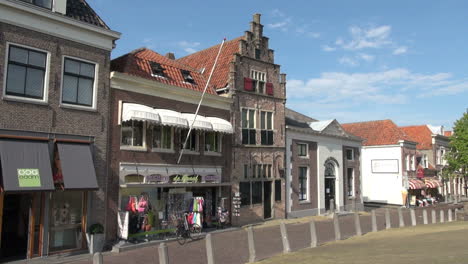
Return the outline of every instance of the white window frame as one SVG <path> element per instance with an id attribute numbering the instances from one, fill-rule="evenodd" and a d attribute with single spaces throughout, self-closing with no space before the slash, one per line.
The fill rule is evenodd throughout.
<path id="1" fill-rule="evenodd" d="M 422 161 L 423 168 L 428 168 L 428 158 L 427 154 L 423 154 Z"/>
<path id="2" fill-rule="evenodd" d="M 197 135 L 196 136 L 195 138 L 196 142 L 195 147 L 196 151 L 194 151 L 189 149 L 185 149 L 184 150 L 183 145 L 185 141 L 185 136 L 183 139 L 182 136 L 182 130 L 190 130 L 187 128 L 179 131 L 180 144 L 181 152 L 183 148 L 183 154 L 199 155 L 200 153 L 200 133 L 201 132 L 194 129 L 189 133 Z M 187 141 L 187 144 L 189 144 L 189 141 Z"/>
<path id="3" fill-rule="evenodd" d="M 415 155 L 412 155 L 411 158 L 411 170 L 414 171 L 416 170 L 416 160 Z"/>
<path id="4" fill-rule="evenodd" d="M 274 111 L 264 110 L 259 110 L 259 120 L 260 118 L 259 126 L 259 130 L 261 131 L 265 130 L 266 131 L 272 131 L 273 133 L 273 139 L 274 137 L 274 119 L 275 115 Z M 268 113 L 271 113 L 271 129 L 268 129 Z M 262 128 L 262 115 L 263 111 L 265 114 L 264 120 L 263 120 L 265 124 L 265 128 Z M 271 146 L 275 145 L 274 138 L 273 140 L 273 144 L 271 145 L 263 145 L 265 146 Z M 262 145 L 261 139 L 261 135 L 259 144 Z"/>
<path id="5" fill-rule="evenodd" d="M 240 111 L 241 119 L 240 117 L 241 123 L 240 125 L 241 129 L 241 134 L 243 129 L 254 130 L 257 132 L 257 111 L 255 108 L 242 107 L 241 109 L 240 107 Z M 253 111 L 254 113 L 253 118 L 254 116 L 253 124 L 253 128 L 250 128 L 248 125 L 250 122 L 249 116 L 250 111 Z M 243 119 L 243 111 L 247 109 L 247 127 L 243 127 L 244 120 Z M 255 139 L 255 145 L 257 145 L 260 143 L 258 142 L 257 142 L 256 138 Z M 242 144 L 245 145 L 254 145 L 254 144 Z M 241 138 L 242 143 L 243 142 L 243 138 Z M 255 138 L 256 137 L 256 135 L 258 133 L 255 133 Z"/>
<path id="6" fill-rule="evenodd" d="M 256 81 L 255 84 L 256 84 L 254 88 L 256 93 L 266 94 L 266 90 L 267 76 L 266 72 L 259 71 L 252 69 L 251 68 L 250 75 L 251 79 Z M 263 82 L 264 87 L 263 88 L 263 92 L 259 92 L 259 83 L 262 82 Z"/>
<path id="7" fill-rule="evenodd" d="M 310 170 L 309 166 L 299 166 L 298 169 L 298 178 L 299 196 L 298 198 L 299 204 L 307 203 L 310 203 Z M 306 199 L 302 200 L 301 201 L 300 194 L 301 196 L 300 183 L 300 179 L 299 181 L 300 175 L 300 168 L 306 168 Z"/>
<path id="8" fill-rule="evenodd" d="M 25 45 L 20 44 L 11 42 L 6 42 L 5 60 L 4 67 L 3 89 L 3 93 L 2 95 L 4 100 L 9 100 L 23 102 L 42 104 L 48 104 L 49 84 L 50 66 L 51 54 L 49 51 L 32 47 Z M 10 46 L 16 46 L 22 48 L 33 50 L 40 52 L 46 53 L 46 60 L 43 93 L 43 99 L 37 99 L 11 95 L 6 95 L 8 66 L 8 60 L 9 56 Z"/>
<path id="9" fill-rule="evenodd" d="M 143 121 L 142 136 L 142 146 L 136 146 L 122 145 L 122 132 L 123 124 L 120 125 L 120 149 L 123 150 L 142 151 L 146 151 L 147 149 L 146 135 L 147 127 L 147 122 L 145 121 Z M 136 121 L 138 121 L 137 119 Z"/>
<path id="10" fill-rule="evenodd" d="M 97 98 L 98 92 L 99 74 L 98 76 L 99 70 L 99 63 L 81 58 L 67 55 L 63 55 L 65 56 L 62 56 L 61 79 L 60 88 L 60 96 L 59 100 L 60 102 L 59 106 L 64 108 L 79 109 L 79 110 L 96 111 L 97 109 Z M 64 79 L 65 71 L 64 73 L 65 67 L 65 59 L 68 58 L 74 60 L 81 61 L 85 63 L 94 64 L 95 66 L 95 76 L 93 86 L 93 97 L 92 106 L 87 106 L 77 105 L 65 103 L 62 102 L 63 94 L 63 87 Z"/>
<path id="11" fill-rule="evenodd" d="M 157 148 L 153 146 L 154 132 L 154 127 L 157 126 L 165 127 L 161 125 L 153 125 L 155 126 L 150 126 L 147 128 L 151 128 L 151 144 L 152 152 L 162 152 L 171 153 L 175 153 L 174 146 L 175 136 L 174 129 L 175 131 L 174 127 L 170 127 L 171 131 L 171 139 L 172 137 L 171 143 L 171 147 L 169 148 Z"/>
<path id="12" fill-rule="evenodd" d="M 207 151 L 206 148 L 206 133 L 209 133 L 205 131 L 203 137 L 204 135 L 204 153 L 205 155 L 220 156 L 222 155 L 223 148 L 222 146 L 223 138 L 223 134 L 218 132 L 212 131 L 209 132 L 214 133 L 218 135 L 218 141 L 219 151 Z"/>
<path id="13" fill-rule="evenodd" d="M 297 154 L 299 158 L 309 158 L 309 144 L 305 143 L 297 143 L 298 147 L 298 154 Z M 306 146 L 306 155 L 300 155 L 300 152 L 301 146 Z"/>
<path id="14" fill-rule="evenodd" d="M 350 169 L 352 170 L 351 181 L 351 190 L 348 188 L 347 198 L 351 198 L 355 197 L 355 172 L 354 168 L 348 168 L 347 169 L 347 176 L 348 186 L 346 187 L 349 187 L 350 186 L 349 181 L 350 183 L 350 178 L 348 174 L 348 172 Z"/>
<path id="15" fill-rule="evenodd" d="M 407 153 L 405 156 L 406 170 L 406 171 L 410 171 L 410 157 Z"/>
<path id="16" fill-rule="evenodd" d="M 345 150 L 346 160 L 350 161 L 354 161 L 355 160 L 355 156 L 354 149 L 352 148 L 346 148 Z M 348 151 L 351 151 L 351 157 L 353 158 L 349 159 L 348 158 Z"/>

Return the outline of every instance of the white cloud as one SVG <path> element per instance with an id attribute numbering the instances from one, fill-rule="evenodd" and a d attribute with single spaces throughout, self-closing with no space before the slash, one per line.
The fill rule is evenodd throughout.
<path id="1" fill-rule="evenodd" d="M 292 19 L 288 17 L 286 18 L 285 18 L 280 21 L 274 23 L 270 23 L 266 25 L 268 28 L 275 29 L 283 31 L 283 32 L 288 31 L 290 25 L 292 20 Z"/>
<path id="2" fill-rule="evenodd" d="M 320 38 L 321 34 L 316 32 L 307 32 L 307 36 L 317 39 L 318 38 Z"/>
<path id="3" fill-rule="evenodd" d="M 334 51 L 337 49 L 335 48 L 327 45 L 323 45 L 322 48 L 322 50 L 328 52 Z"/>
<path id="4" fill-rule="evenodd" d="M 338 60 L 340 64 L 353 67 L 356 66 L 360 65 L 359 64 L 356 60 L 349 57 L 342 57 Z"/>
<path id="5" fill-rule="evenodd" d="M 152 38 L 144 38 L 142 41 L 143 45 L 147 48 L 150 49 L 154 49 L 156 45 L 155 46 L 154 42 Z"/>
<path id="6" fill-rule="evenodd" d="M 400 47 L 399 47 L 393 51 L 394 56 L 395 55 L 398 55 L 406 53 L 408 49 L 406 46 L 402 46 Z"/>
<path id="7" fill-rule="evenodd" d="M 365 29 L 357 26 L 350 27 L 349 32 L 351 36 L 351 40 L 347 42 L 341 40 L 339 45 L 344 49 L 349 50 L 358 50 L 366 48 L 378 48 L 392 43 L 389 37 L 391 30 L 391 26 L 386 25 L 382 26 Z"/>
<path id="8" fill-rule="evenodd" d="M 363 53 L 361 53 L 360 55 L 359 53 L 359 58 L 367 62 L 370 62 L 374 60 L 375 56 Z"/>
<path id="9" fill-rule="evenodd" d="M 199 46 L 200 46 L 201 43 L 199 42 L 191 42 L 183 40 L 184 41 L 179 41 L 177 44 L 179 47 L 187 53 L 189 54 L 199 51 L 195 48 Z"/>

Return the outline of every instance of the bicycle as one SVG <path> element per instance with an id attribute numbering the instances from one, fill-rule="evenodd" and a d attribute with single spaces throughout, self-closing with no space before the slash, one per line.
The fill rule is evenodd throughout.
<path id="1" fill-rule="evenodd" d="M 189 239 L 193 240 L 199 237 L 201 233 L 201 227 L 197 224 L 189 224 L 187 220 L 187 214 L 184 214 L 184 219 L 179 221 L 179 223 L 176 230 L 176 235 L 177 241 L 180 245 L 184 245 L 186 243 L 187 239 Z"/>

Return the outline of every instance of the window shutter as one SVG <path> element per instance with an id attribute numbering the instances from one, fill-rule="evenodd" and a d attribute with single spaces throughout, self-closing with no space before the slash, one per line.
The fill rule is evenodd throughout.
<path id="1" fill-rule="evenodd" d="M 274 93 L 273 84 L 271 83 L 266 83 L 266 93 L 269 95 L 273 95 Z"/>
<path id="2" fill-rule="evenodd" d="M 244 90 L 249 91 L 253 91 L 253 84 L 252 79 L 245 77 L 244 80 Z"/>

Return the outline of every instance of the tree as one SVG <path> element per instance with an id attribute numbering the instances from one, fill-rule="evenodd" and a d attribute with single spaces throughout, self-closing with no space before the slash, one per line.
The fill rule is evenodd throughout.
<path id="1" fill-rule="evenodd" d="M 447 173 L 444 175 L 455 177 L 453 176 L 457 176 L 468 177 L 468 111 L 463 114 L 463 115 L 460 119 L 456 121 L 454 127 L 453 134 L 450 138 L 450 151 L 446 154 L 446 158 L 448 165 L 444 170 Z"/>

